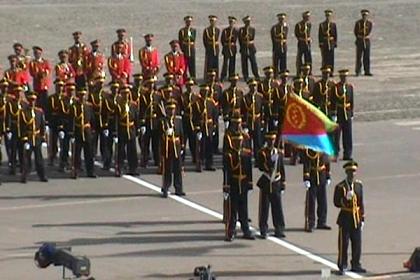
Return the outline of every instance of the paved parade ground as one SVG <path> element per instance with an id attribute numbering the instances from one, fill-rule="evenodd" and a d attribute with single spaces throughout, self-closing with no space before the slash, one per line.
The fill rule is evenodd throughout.
<path id="1" fill-rule="evenodd" d="M 420 24 L 420 4 L 418 0 L 371 0 L 254 1 L 230 0 L 80 1 L 27 0 L 13 1 L 0 0 L 0 63 L 4 69 L 14 41 L 22 42 L 26 46 L 39 45 L 44 47 L 46 57 L 55 63 L 56 53 L 72 44 L 71 32 L 82 29 L 85 43 L 99 37 L 107 56 L 117 28 L 126 27 L 129 36 L 134 36 L 135 50 L 143 45 L 142 34 L 152 32 L 162 55 L 169 50 L 168 42 L 175 37 L 185 15 L 192 14 L 200 38 L 209 14 L 218 14 L 220 26 L 225 26 L 228 14 L 241 18 L 247 14 L 253 15 L 257 36 L 256 42 L 259 69 L 271 63 L 269 29 L 276 21 L 275 15 L 280 12 L 288 13 L 290 26 L 294 26 L 303 11 L 312 10 L 313 38 L 317 36 L 317 24 L 323 20 L 324 8 L 335 9 L 339 36 L 338 48 L 336 52 L 336 69 L 345 67 L 354 72 L 355 52 L 353 26 L 363 8 L 370 9 L 375 23 L 372 40 L 372 70 L 374 77 L 348 77 L 355 87 L 354 158 L 359 164 L 358 178 L 364 182 L 366 213 L 366 223 L 363 234 L 362 264 L 368 270 L 367 279 L 420 279 L 420 276 L 405 273 L 402 264 L 420 244 L 419 232 L 420 228 L 420 152 L 419 148 L 420 130 L 420 60 L 418 28 Z M 320 279 L 322 268 L 334 269 L 337 253 L 337 227 L 335 223 L 338 212 L 332 202 L 333 186 L 344 178 L 343 161 L 332 164 L 332 185 L 328 188 L 329 203 L 328 222 L 334 230 L 309 233 L 303 232 L 305 192 L 302 181 L 302 166 L 286 166 L 287 189 L 283 197 L 287 238 L 249 241 L 240 238 L 231 243 L 224 242 L 224 226 L 221 221 L 222 201 L 221 156 L 216 158 L 217 172 L 195 173 L 188 157 L 184 181 L 185 199 L 173 196 L 163 200 L 159 194 L 161 179 L 154 168 L 140 170 L 141 176 L 117 178 L 98 170 L 99 179 L 80 178 L 76 181 L 56 172 L 55 167 L 48 171 L 49 183 L 39 183 L 34 173 L 26 185 L 18 184 L 19 178 L 8 177 L 5 161 L 0 169 L 3 183 L 0 187 L 0 279 L 61 279 L 59 268 L 37 269 L 33 262 L 33 255 L 43 242 L 56 242 L 60 245 L 71 246 L 76 254 L 89 256 L 92 266 L 92 275 L 97 279 L 190 279 L 194 267 L 210 264 L 219 279 Z M 258 190 L 256 186 L 249 196 L 249 211 L 253 226 L 257 228 Z M 294 73 L 296 41 L 290 32 L 288 68 Z M 200 39 L 197 54 L 198 74 L 202 73 L 204 58 Z M 319 50 L 314 43 L 313 50 L 315 74 L 319 75 L 320 59 Z M 331 279 L 361 278 L 357 273 L 339 277 L 332 274 Z M 258 178 L 259 172 L 254 169 L 254 178 Z M 136 61 L 136 73 L 140 69 Z"/>

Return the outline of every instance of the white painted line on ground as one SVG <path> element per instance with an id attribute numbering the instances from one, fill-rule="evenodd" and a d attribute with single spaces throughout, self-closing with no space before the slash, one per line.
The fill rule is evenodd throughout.
<path id="1" fill-rule="evenodd" d="M 414 130 L 420 130 L 420 127 L 413 127 L 415 128 L 411 128 Z"/>
<path id="2" fill-rule="evenodd" d="M 388 113 L 392 113 L 408 111 L 419 111 L 420 109 L 420 108 L 406 108 L 402 109 L 389 109 L 383 110 L 367 111 L 363 111 L 355 112 L 356 117 L 357 115 L 372 114 Z"/>
<path id="3" fill-rule="evenodd" d="M 267 241 L 268 240 L 277 244 L 298 254 L 329 267 L 330 269 L 339 270 L 336 264 L 329 260 L 305 250 L 284 240 L 273 237 L 268 237 Z M 169 194 L 169 198 L 174 200 L 178 202 L 201 212 L 209 215 L 221 220 L 223 219 L 223 215 L 215 211 L 210 209 L 191 201 L 178 196 Z M 127 175 L 124 175 L 123 178 L 147 188 L 156 192 L 161 192 L 161 188 L 139 178 Z M 355 279 L 360 279 L 364 277 L 356 273 L 350 272 L 346 272 L 346 276 Z"/>
<path id="4" fill-rule="evenodd" d="M 415 126 L 420 125 L 420 120 L 416 120 L 412 121 L 403 121 L 395 122 L 395 125 L 400 126 Z"/>
<path id="5" fill-rule="evenodd" d="M 57 207 L 79 205 L 91 204 L 104 203 L 112 202 L 121 201 L 135 200 L 144 199 L 144 197 L 122 197 L 120 198 L 111 198 L 97 199 L 78 201 L 73 201 L 57 203 L 40 204 L 28 205 L 19 206 L 5 207 L 0 207 L 0 211 L 8 211 L 19 210 L 36 209 L 40 208 Z"/>

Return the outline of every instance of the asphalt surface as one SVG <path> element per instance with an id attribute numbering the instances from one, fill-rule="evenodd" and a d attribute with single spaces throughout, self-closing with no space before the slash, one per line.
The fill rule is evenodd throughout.
<path id="1" fill-rule="evenodd" d="M 85 42 L 100 38 L 107 54 L 115 36 L 114 30 L 124 26 L 134 38 L 136 50 L 142 45 L 142 34 L 153 32 L 156 36 L 156 44 L 163 54 L 169 49 L 167 43 L 175 37 L 185 14 L 192 14 L 201 39 L 201 30 L 207 25 L 207 14 L 219 15 L 220 25 L 225 26 L 227 16 L 232 14 L 239 18 L 247 14 L 253 15 L 257 34 L 258 61 L 260 69 L 271 62 L 269 29 L 276 20 L 275 15 L 283 10 L 289 14 L 289 24 L 294 25 L 299 19 L 302 11 L 310 9 L 314 15 L 312 21 L 316 24 L 323 20 L 323 9 L 334 8 L 339 31 L 339 46 L 336 53 L 336 67 L 354 68 L 354 39 L 351 31 L 361 8 L 371 9 L 374 23 L 372 65 L 373 78 L 349 77 L 355 87 L 356 113 L 354 129 L 355 151 L 354 158 L 361 164 L 358 176 L 365 184 L 367 218 L 363 238 L 363 263 L 372 279 L 420 279 L 419 275 L 405 274 L 402 264 L 420 242 L 418 238 L 420 201 L 418 188 L 420 159 L 418 140 L 420 136 L 420 102 L 418 72 L 419 62 L 417 27 L 420 23 L 419 4 L 417 0 L 327 1 L 277 1 L 187 1 L 63 1 L 41 0 L 37 1 L 0 1 L 0 22 L 5 28 L 0 29 L 0 55 L 3 69 L 13 41 L 21 41 L 25 46 L 40 45 L 46 49 L 45 55 L 53 61 L 58 50 L 71 45 L 71 33 L 75 30 L 83 30 Z M 99 279 L 191 279 L 193 267 L 210 264 L 221 279 L 320 279 L 322 269 L 335 262 L 337 250 L 337 230 L 335 223 L 337 212 L 332 203 L 333 187 L 329 189 L 329 224 L 333 226 L 333 231 L 316 231 L 311 234 L 303 232 L 304 190 L 302 184 L 302 166 L 287 167 L 287 191 L 283 198 L 287 230 L 286 244 L 272 240 L 247 241 L 239 239 L 230 244 L 223 241 L 223 226 L 217 215 L 222 209 L 222 171 L 195 173 L 187 161 L 184 184 L 187 195 L 186 200 L 162 199 L 150 184 L 160 187 L 161 177 L 154 174 L 154 170 L 142 170 L 141 181 L 128 177 L 118 179 L 108 173 L 98 172 L 101 177 L 95 180 L 84 178 L 74 181 L 50 168 L 48 184 L 38 183 L 35 174 L 31 174 L 31 182 L 25 185 L 17 184 L 18 178 L 4 176 L 0 192 L 0 279 L 59 279 L 61 275 L 59 268 L 37 269 L 33 263 L 33 254 L 43 242 L 56 242 L 60 245 L 71 246 L 76 254 L 86 255 L 92 260 L 92 275 Z M 258 189 L 250 193 L 249 211 L 255 227 L 258 211 Z M 289 69 L 294 72 L 296 41 L 291 35 L 289 53 Z M 344 177 L 340 162 L 333 165 L 333 186 Z M 204 58 L 200 39 L 197 52 L 198 74 L 202 73 Z M 319 50 L 314 46 L 314 69 L 320 66 Z M 203 207 L 200 212 L 195 205 L 187 201 L 195 202 Z M 2 175 L 7 173 L 3 163 Z M 296 247 L 306 251 L 297 253 Z M 220 168 L 220 157 L 215 161 Z"/>

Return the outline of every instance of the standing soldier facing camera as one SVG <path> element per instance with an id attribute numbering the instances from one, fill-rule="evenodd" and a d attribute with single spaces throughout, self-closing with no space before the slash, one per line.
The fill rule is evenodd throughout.
<path id="1" fill-rule="evenodd" d="M 69 54 L 68 58 L 70 63 L 75 71 L 75 77 L 76 89 L 79 90 L 86 87 L 86 77 L 85 73 L 86 67 L 86 59 L 89 51 L 87 46 L 83 42 L 79 41 L 82 34 L 80 31 L 77 31 L 72 34 L 73 35 L 74 43 L 70 48 L 69 46 L 68 54 Z"/>
<path id="2" fill-rule="evenodd" d="M 227 74 L 229 78 L 235 74 L 236 60 L 237 49 L 238 31 L 235 26 L 236 18 L 232 16 L 228 16 L 229 26 L 223 30 L 221 36 L 222 51 L 223 57 L 223 64 L 220 79 L 222 81 L 226 80 Z"/>
<path id="3" fill-rule="evenodd" d="M 370 35 L 372 31 L 373 25 L 372 21 L 368 20 L 370 12 L 365 9 L 361 11 L 362 19 L 358 20 L 355 25 L 354 29 L 354 33 L 356 37 L 356 69 L 355 71 L 357 76 L 361 74 L 362 61 L 363 63 L 364 71 L 366 76 L 372 76 L 372 73 L 370 71 L 370 47 L 371 49 Z"/>
<path id="4" fill-rule="evenodd" d="M 330 76 L 333 76 L 334 70 L 334 50 L 337 46 L 337 29 L 336 24 L 332 21 L 333 11 L 329 9 L 325 11 L 326 20 L 319 25 L 319 30 L 318 34 L 319 46 L 321 51 L 322 61 L 322 67 L 327 67 L 327 66 L 331 67 L 331 71 Z"/>
<path id="5" fill-rule="evenodd" d="M 196 69 L 195 60 L 196 50 L 195 46 L 196 36 L 196 29 L 191 26 L 193 20 L 193 16 L 185 16 L 184 19 L 185 23 L 185 27 L 181 28 L 178 34 L 178 41 L 179 39 L 181 49 L 184 54 L 185 62 L 186 69 L 184 73 L 184 79 L 188 78 L 187 77 L 187 71 L 190 77 L 195 78 L 196 76 Z"/>
<path id="6" fill-rule="evenodd" d="M 249 77 L 248 72 L 248 60 L 250 61 L 252 72 L 255 79 L 259 78 L 258 69 L 256 58 L 256 48 L 254 43 L 256 32 L 254 27 L 251 27 L 251 16 L 247 16 L 243 18 L 244 26 L 239 29 L 239 33 L 238 37 L 240 45 L 241 61 L 243 75 L 244 81 L 248 81 Z"/>
<path id="7" fill-rule="evenodd" d="M 142 70 L 142 73 L 145 80 L 150 78 L 156 76 L 160 68 L 159 55 L 157 48 L 153 47 L 152 44 L 154 38 L 154 34 L 147 34 L 144 36 L 145 42 L 145 46 L 139 50 L 139 59 Z"/>
<path id="8" fill-rule="evenodd" d="M 365 221 L 365 212 L 363 190 L 363 186 L 361 181 L 355 179 L 354 175 L 358 168 L 358 164 L 352 160 L 343 165 L 346 173 L 346 179 L 342 181 L 335 187 L 334 194 L 334 205 L 341 210 L 340 211 L 337 221 L 339 228 L 338 245 L 338 258 L 337 265 L 339 269 L 339 274 L 344 274 L 347 268 L 347 255 L 349 240 L 351 241 L 352 252 L 351 271 L 358 273 L 366 273 L 366 270 L 362 267 L 360 262 L 362 245 L 362 233 Z"/>
<path id="9" fill-rule="evenodd" d="M 211 15 L 207 18 L 209 18 L 210 26 L 206 28 L 203 32 L 203 42 L 205 49 L 205 69 L 204 67 L 205 78 L 207 77 L 207 73 L 211 71 L 216 71 L 216 80 L 218 79 L 219 67 L 219 42 L 218 42 L 220 34 L 220 29 L 216 27 L 217 16 Z"/>
<path id="10" fill-rule="evenodd" d="M 298 49 L 297 53 L 296 66 L 297 75 L 298 75 L 302 65 L 307 64 L 312 66 L 311 43 L 312 42 L 311 35 L 311 29 L 312 25 L 310 21 L 310 15 L 311 15 L 310 11 L 307 11 L 302 14 L 302 20 L 295 25 L 295 35 L 298 41 L 297 49 Z M 303 61 L 301 60 L 303 56 Z"/>
<path id="11" fill-rule="evenodd" d="M 286 21 L 286 14 L 284 13 L 277 14 L 278 22 L 276 25 L 272 26 L 271 31 L 271 36 L 273 51 L 273 65 L 274 69 L 275 77 L 280 73 L 287 69 L 287 39 L 289 27 Z"/>
<path id="12" fill-rule="evenodd" d="M 48 98 L 48 91 L 50 86 L 51 80 L 51 67 L 49 61 L 43 58 L 42 55 L 43 49 L 38 46 L 34 46 L 33 49 L 34 58 L 29 63 L 29 72 L 33 79 L 33 89 L 37 94 L 36 105 L 42 109 L 45 112 L 47 108 Z"/>

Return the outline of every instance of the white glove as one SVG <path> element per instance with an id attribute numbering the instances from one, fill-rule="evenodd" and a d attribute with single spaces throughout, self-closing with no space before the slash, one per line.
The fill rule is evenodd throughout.
<path id="1" fill-rule="evenodd" d="M 182 157 L 184 155 L 184 151 L 185 150 L 181 149 L 180 154 Z"/>
<path id="2" fill-rule="evenodd" d="M 7 132 L 6 135 L 7 139 L 10 140 L 11 140 L 13 135 L 12 132 Z"/>
<path id="3" fill-rule="evenodd" d="M 65 132 L 63 131 L 59 131 L 58 136 L 60 140 L 61 138 L 61 140 L 65 138 Z"/>
<path id="4" fill-rule="evenodd" d="M 50 131 L 50 129 L 48 125 L 46 125 L 45 128 L 45 132 L 47 135 Z"/>
<path id="5" fill-rule="evenodd" d="M 312 186 L 311 185 L 310 181 L 306 180 L 304 182 L 304 186 L 307 190 L 308 189 Z"/>
<path id="6" fill-rule="evenodd" d="M 113 137 L 113 142 L 116 144 L 118 144 L 118 137 Z"/>
<path id="7" fill-rule="evenodd" d="M 215 136 L 216 135 L 216 131 L 213 131 L 212 136 Z"/>
<path id="8" fill-rule="evenodd" d="M 168 128 L 166 131 L 166 135 L 168 136 L 172 136 L 174 132 L 173 128 Z"/>
<path id="9" fill-rule="evenodd" d="M 274 120 L 274 126 L 278 126 L 278 120 Z"/>
<path id="10" fill-rule="evenodd" d="M 331 179 L 327 179 L 326 186 L 329 187 L 331 183 Z"/>
<path id="11" fill-rule="evenodd" d="M 42 142 L 41 145 L 42 148 L 46 149 L 48 146 L 49 145 L 45 142 Z"/>
<path id="12" fill-rule="evenodd" d="M 249 129 L 248 128 L 244 128 L 243 131 L 246 135 L 247 134 L 249 133 Z"/>
<path id="13" fill-rule="evenodd" d="M 70 143 L 74 144 L 75 142 L 75 138 L 73 136 L 70 140 Z"/>
<path id="14" fill-rule="evenodd" d="M 198 132 L 197 135 L 197 140 L 200 141 L 201 141 L 202 137 L 202 132 Z"/>
<path id="15" fill-rule="evenodd" d="M 109 130 L 108 129 L 104 129 L 103 131 L 103 135 L 106 137 L 110 136 L 109 135 Z"/>
<path id="16" fill-rule="evenodd" d="M 144 135 L 146 132 L 146 127 L 145 126 L 141 126 L 140 129 L 141 134 Z"/>
<path id="17" fill-rule="evenodd" d="M 285 194 L 285 190 L 281 190 L 281 195 L 284 195 Z"/>
<path id="18" fill-rule="evenodd" d="M 30 150 L 30 146 L 31 147 L 29 143 L 27 142 L 25 143 L 24 144 L 24 150 Z"/>
<path id="19" fill-rule="evenodd" d="M 347 200 L 352 200 L 354 194 L 352 190 L 351 190 L 347 192 L 346 197 Z"/>
<path id="20" fill-rule="evenodd" d="M 224 123 L 225 129 L 228 129 L 229 125 L 229 121 L 225 121 Z"/>
<path id="21" fill-rule="evenodd" d="M 337 116 L 332 116 L 332 121 L 337 122 Z"/>
<path id="22" fill-rule="evenodd" d="M 279 157 L 278 153 L 275 153 L 271 155 L 271 158 L 272 162 L 276 162 L 277 161 Z"/>
<path id="23" fill-rule="evenodd" d="M 363 231 L 365 223 L 363 220 L 361 223 L 361 231 Z"/>

